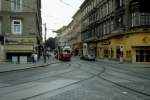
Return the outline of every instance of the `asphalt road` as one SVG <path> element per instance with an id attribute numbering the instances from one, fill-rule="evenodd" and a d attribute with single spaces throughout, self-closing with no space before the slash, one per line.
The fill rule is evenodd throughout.
<path id="1" fill-rule="evenodd" d="M 150 68 L 148 67 L 139 66 L 135 65 L 130 66 L 129 64 L 118 64 L 99 62 L 94 62 L 84 61 L 77 58 L 73 58 L 70 62 L 63 62 L 44 67 L 34 68 L 25 70 L 8 72 L 4 73 L 0 73 L 0 100 L 150 100 Z"/>

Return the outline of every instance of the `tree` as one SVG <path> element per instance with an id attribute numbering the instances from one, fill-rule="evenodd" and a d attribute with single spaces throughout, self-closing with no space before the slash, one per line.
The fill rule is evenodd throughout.
<path id="1" fill-rule="evenodd" d="M 55 44 L 56 38 L 54 38 L 50 37 L 47 41 L 46 39 L 46 47 L 50 48 L 51 50 L 55 49 Z"/>

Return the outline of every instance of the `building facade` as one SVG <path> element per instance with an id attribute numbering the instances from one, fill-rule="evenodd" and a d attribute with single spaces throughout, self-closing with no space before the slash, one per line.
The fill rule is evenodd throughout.
<path id="1" fill-rule="evenodd" d="M 64 26 L 56 31 L 57 34 L 58 32 L 57 40 L 59 44 L 59 45 L 64 46 L 69 46 L 73 49 L 74 55 L 80 55 L 82 46 L 81 39 L 81 22 L 80 24 L 81 18 L 81 11 L 79 10 L 73 15 L 72 20 L 67 26 Z"/>
<path id="2" fill-rule="evenodd" d="M 0 57 L 0 62 L 8 62 L 6 61 L 15 62 L 26 62 L 30 61 L 30 57 L 33 52 L 35 52 L 39 54 L 40 56 L 40 47 L 42 44 L 42 31 L 41 8 L 41 0 L 0 0 L 0 36 L 1 48 L 4 49 L 0 51 L 3 52 L 4 55 Z"/>
<path id="3" fill-rule="evenodd" d="M 67 39 L 66 34 L 67 34 L 69 30 L 68 30 L 67 26 L 64 26 L 54 32 L 58 33 L 57 34 L 57 38 L 56 36 L 57 40 L 57 41 L 56 45 L 59 46 L 63 47 L 63 46 L 67 45 Z"/>
<path id="4" fill-rule="evenodd" d="M 72 41 L 72 46 L 74 51 L 74 55 L 81 55 L 82 46 L 81 35 L 81 10 L 79 9 L 74 15 L 72 18 L 73 18 L 73 24 L 74 22 L 72 30 L 71 35 L 70 41 Z"/>
<path id="5" fill-rule="evenodd" d="M 82 13 L 81 22 L 81 34 L 83 43 L 87 43 L 89 48 L 89 49 L 93 48 L 95 49 L 95 53 L 98 59 L 111 59 L 118 60 L 120 56 L 120 47 L 123 47 L 123 59 L 130 62 L 135 63 L 150 63 L 150 10 L 148 6 L 148 1 L 144 0 L 143 1 L 139 0 L 85 0 L 81 6 L 80 7 Z"/>

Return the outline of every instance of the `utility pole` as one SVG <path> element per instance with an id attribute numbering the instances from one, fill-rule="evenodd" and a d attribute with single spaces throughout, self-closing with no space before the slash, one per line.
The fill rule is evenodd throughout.
<path id="1" fill-rule="evenodd" d="M 46 22 L 44 25 L 45 29 L 44 40 L 45 41 L 44 46 L 44 63 L 46 63 L 46 37 L 47 31 Z"/>

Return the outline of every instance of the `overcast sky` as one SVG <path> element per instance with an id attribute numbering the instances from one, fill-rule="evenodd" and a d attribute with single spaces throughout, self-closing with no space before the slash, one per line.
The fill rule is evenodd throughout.
<path id="1" fill-rule="evenodd" d="M 52 34 L 52 30 L 56 30 L 63 26 L 63 25 L 67 25 L 72 19 L 72 17 L 79 8 L 82 3 L 85 0 L 41 0 L 42 2 L 42 21 L 43 23 L 47 23 L 47 27 L 48 29 L 47 34 L 47 38 L 50 37 L 54 37 L 57 35 L 53 33 Z"/>

